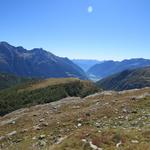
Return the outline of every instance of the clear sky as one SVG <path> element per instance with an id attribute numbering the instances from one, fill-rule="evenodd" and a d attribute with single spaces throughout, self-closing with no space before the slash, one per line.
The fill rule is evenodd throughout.
<path id="1" fill-rule="evenodd" d="M 65 56 L 71 58 L 83 58 L 104 60 L 108 59 L 121 60 L 127 58 L 132 58 L 139 57 L 150 58 L 150 0 L 0 0 L 0 41 L 6 41 L 13 45 L 18 46 L 20 45 L 28 49 L 31 49 L 35 47 L 41 47 L 59 56 Z"/>

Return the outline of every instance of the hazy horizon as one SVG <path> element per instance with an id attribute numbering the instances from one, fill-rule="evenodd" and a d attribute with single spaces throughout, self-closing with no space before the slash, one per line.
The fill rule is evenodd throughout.
<path id="1" fill-rule="evenodd" d="M 16 46 L 22 46 L 27 49 L 32 49 L 38 47 L 40 47 L 53 53 L 58 56 L 65 57 L 72 59 L 85 59 L 108 60 L 121 60 L 133 58 L 143 58 L 150 59 L 150 19 L 150 8 L 149 10 L 150 1 L 146 0 L 128 0 L 124 1 L 120 0 L 110 0 L 106 1 L 102 0 L 88 0 L 84 1 L 76 0 L 39 0 L 40 1 L 32 0 L 12 0 L 14 1 L 5 0 L 1 1 L 0 10 L 0 14 L 1 25 L 0 23 L 1 32 L 0 41 L 5 41 Z"/>

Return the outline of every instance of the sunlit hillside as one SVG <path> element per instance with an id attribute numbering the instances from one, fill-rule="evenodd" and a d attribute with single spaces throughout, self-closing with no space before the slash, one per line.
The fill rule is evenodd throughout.
<path id="1" fill-rule="evenodd" d="M 70 96 L 75 96 L 84 97 L 88 95 L 96 92 L 100 90 L 91 82 L 89 81 L 83 81 L 78 79 L 70 78 L 66 78 L 56 79 L 52 78 L 52 79 L 41 80 L 35 81 L 28 83 L 22 84 L 0 91 L 0 115 L 3 115 L 23 107 L 28 107 L 33 105 L 47 103 L 62 99 L 63 98 Z"/>

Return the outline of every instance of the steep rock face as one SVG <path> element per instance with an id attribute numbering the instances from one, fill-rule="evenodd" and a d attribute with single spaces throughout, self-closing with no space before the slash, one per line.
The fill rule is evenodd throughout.
<path id="1" fill-rule="evenodd" d="M 101 87 L 106 90 L 119 90 L 117 91 L 131 89 L 137 88 L 150 87 L 150 67 L 143 67 L 145 68 L 141 68 L 130 70 L 126 70 L 122 72 L 115 74 L 109 77 L 103 79 L 97 82 L 97 84 Z"/>
<path id="2" fill-rule="evenodd" d="M 12 46 L 5 42 L 0 42 L 0 72 L 3 72 L 15 74 L 19 76 L 38 77 L 46 78 L 51 77 L 57 77 L 55 78 L 64 77 L 74 77 L 78 78 L 85 79 L 87 78 L 83 70 L 81 69 L 71 61 L 67 58 L 64 58 L 56 56 L 55 55 L 40 48 L 36 48 L 32 50 L 27 50 L 22 47 L 16 47 Z"/>
<path id="3" fill-rule="evenodd" d="M 150 60 L 148 59 L 136 58 L 138 59 L 134 59 L 124 60 L 120 62 L 118 61 L 106 61 L 100 64 L 97 64 L 90 68 L 87 72 L 89 74 L 91 74 L 95 76 L 100 78 L 104 78 L 114 74 L 117 73 L 118 73 L 124 70 L 130 69 L 134 69 L 143 67 L 150 66 Z"/>

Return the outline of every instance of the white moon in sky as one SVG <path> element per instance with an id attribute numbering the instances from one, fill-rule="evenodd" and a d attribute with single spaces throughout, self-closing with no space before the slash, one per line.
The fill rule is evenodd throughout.
<path id="1" fill-rule="evenodd" d="M 93 12 L 93 8 L 94 7 L 90 6 L 88 8 L 88 13 L 92 13 Z"/>

